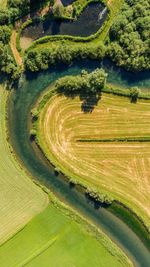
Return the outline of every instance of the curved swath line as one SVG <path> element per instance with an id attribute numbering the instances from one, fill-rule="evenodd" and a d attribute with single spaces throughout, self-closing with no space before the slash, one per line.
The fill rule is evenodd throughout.
<path id="1" fill-rule="evenodd" d="M 116 133 L 125 134 L 134 137 L 134 135 L 143 137 L 143 133 L 146 135 L 150 134 L 149 120 L 150 114 L 146 107 L 146 119 L 145 116 L 145 110 L 140 102 L 140 112 L 138 107 L 126 102 L 126 109 L 124 109 L 121 101 L 115 102 L 115 98 L 111 96 L 111 102 L 108 96 L 104 97 L 99 106 L 95 108 L 94 112 L 91 114 L 84 114 L 81 112 L 80 103 L 78 99 L 71 100 L 61 96 L 54 96 L 47 108 L 46 112 L 44 115 L 44 131 L 43 133 L 46 138 L 46 143 L 54 157 L 56 165 L 64 165 L 70 177 L 71 173 L 80 179 L 85 180 L 100 189 L 103 188 L 128 203 L 130 200 L 139 210 L 139 207 L 150 217 L 150 210 L 148 206 L 150 192 L 150 188 L 148 185 L 150 177 L 145 165 L 150 157 L 150 147 L 149 143 L 141 143 L 133 142 L 128 143 L 118 142 L 107 143 L 75 142 L 81 135 L 83 139 L 89 137 L 91 132 L 92 137 L 100 135 L 100 132 L 103 132 L 111 138 L 111 132 L 115 137 Z M 139 132 L 141 126 L 144 132 Z M 119 122 L 118 121 L 120 116 L 122 116 Z M 50 125 L 49 130 L 47 125 Z M 108 109 L 107 107 L 113 105 Z M 106 126 L 108 130 L 105 131 Z"/>

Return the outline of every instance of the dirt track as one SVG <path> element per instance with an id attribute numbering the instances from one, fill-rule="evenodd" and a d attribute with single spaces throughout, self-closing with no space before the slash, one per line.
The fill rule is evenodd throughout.
<path id="1" fill-rule="evenodd" d="M 23 64 L 23 62 L 21 57 L 16 47 L 16 38 L 17 34 L 15 30 L 13 30 L 12 33 L 10 42 L 10 46 L 14 57 L 16 61 L 17 65 L 22 66 Z"/>

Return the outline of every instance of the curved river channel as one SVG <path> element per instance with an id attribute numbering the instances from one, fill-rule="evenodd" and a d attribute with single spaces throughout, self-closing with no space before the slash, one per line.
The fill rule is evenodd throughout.
<path id="1" fill-rule="evenodd" d="M 72 65 L 70 68 L 62 67 L 34 75 L 30 77 L 22 77 L 18 89 L 12 92 L 9 101 L 9 116 L 10 140 L 18 156 L 30 174 L 48 187 L 62 200 L 77 210 L 84 216 L 90 220 L 106 233 L 121 249 L 123 249 L 128 256 L 137 267 L 150 267 L 150 252 L 132 230 L 122 221 L 106 209 L 101 207 L 97 209 L 93 206 L 95 205 L 87 199 L 84 194 L 77 191 L 76 187 L 72 188 L 69 185 L 61 176 L 62 175 L 55 176 L 53 167 L 49 164 L 33 142 L 32 144 L 29 137 L 30 117 L 30 111 L 42 92 L 46 89 L 46 87 L 52 83 L 57 79 L 65 75 L 75 75 L 80 73 L 83 68 L 91 71 L 100 66 L 100 63 L 96 62 L 90 62 L 90 61 L 83 64 Z M 115 67 L 108 62 L 102 64 L 108 73 L 108 82 L 119 86 L 126 87 L 136 85 L 146 90 L 150 89 L 150 72 L 144 72 L 138 75 L 129 73 L 121 70 Z"/>

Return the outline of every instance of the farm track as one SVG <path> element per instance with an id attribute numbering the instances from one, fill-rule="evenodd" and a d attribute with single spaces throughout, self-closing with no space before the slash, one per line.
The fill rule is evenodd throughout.
<path id="1" fill-rule="evenodd" d="M 18 65 L 22 67 L 23 69 L 23 61 L 21 56 L 18 51 L 16 47 L 16 38 L 17 34 L 15 30 L 13 30 L 12 33 L 10 42 L 10 46 L 14 57 L 17 64 Z"/>
<path id="2" fill-rule="evenodd" d="M 8 92 L 4 86 L 0 84 L 0 244 L 2 243 L 15 234 L 37 214 L 47 207 L 48 201 L 46 194 L 29 179 L 27 175 L 20 166 L 19 166 L 10 150 L 7 140 L 5 116 L 6 112 L 6 101 L 8 96 Z"/>
<path id="3" fill-rule="evenodd" d="M 113 197 L 118 199 L 134 210 L 149 226 L 150 210 L 150 142 L 144 142 L 76 142 L 80 139 L 84 140 L 89 139 L 132 138 L 142 138 L 145 136 L 150 136 L 150 128 L 149 124 L 150 112 L 150 102 L 139 101 L 137 104 L 131 104 L 128 98 L 103 95 L 99 103 L 92 113 L 83 113 L 81 110 L 81 101 L 77 98 L 71 100 L 61 96 L 56 96 L 51 99 L 42 111 L 39 124 L 39 139 L 44 150 L 49 159 L 67 175 L 70 177 L 80 181 L 98 191 L 107 192 Z"/>

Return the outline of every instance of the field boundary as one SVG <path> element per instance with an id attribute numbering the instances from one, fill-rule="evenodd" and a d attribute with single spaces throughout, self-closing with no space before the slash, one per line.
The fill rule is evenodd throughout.
<path id="1" fill-rule="evenodd" d="M 150 233 L 150 229 L 149 228 L 145 222 L 136 212 L 120 201 L 107 197 L 103 191 L 102 196 L 100 196 L 92 187 L 92 185 L 90 191 L 89 189 L 85 183 L 81 183 L 80 181 L 77 181 L 65 175 L 65 172 L 59 170 L 52 159 L 50 160 L 43 150 L 43 148 L 41 145 L 38 133 L 37 131 L 36 140 L 36 144 L 47 159 L 53 165 L 56 170 L 64 175 L 64 179 L 68 181 L 70 183 L 75 185 L 78 190 L 84 192 L 82 193 L 87 193 L 88 191 L 89 196 L 95 201 L 102 202 L 100 203 L 105 203 L 105 202 L 102 201 L 103 196 L 105 198 L 106 196 L 106 203 L 107 203 L 109 203 L 108 206 L 113 213 L 120 218 L 126 223 L 127 223 L 130 228 L 134 231 L 134 228 L 130 227 L 132 226 L 132 222 L 135 221 L 135 225 L 137 222 L 137 225 L 138 231 L 136 231 L 135 229 L 135 233 L 140 236 L 147 247 L 148 247 L 150 243 L 150 239 L 148 238 L 147 237 L 145 233 Z M 41 113 L 40 112 L 50 98 L 56 94 L 56 92 L 53 88 L 52 90 L 53 86 L 50 91 L 48 93 L 44 93 L 44 96 L 42 96 L 40 101 L 36 104 L 36 108 L 38 109 L 38 113 Z M 127 211 L 130 213 L 131 219 L 131 224 L 128 217 L 126 218 L 120 215 L 117 210 L 121 205 L 122 209 L 122 210 Z M 142 137 L 134 139 L 131 136 L 131 140 L 129 137 L 129 142 L 143 142 L 148 140 L 149 142 L 150 138 L 149 136 L 148 136 L 145 141 L 145 136 L 143 139 Z M 38 131 L 37 126 L 38 128 L 38 122 L 34 122 L 33 127 Z M 128 97 L 128 95 L 124 94 L 126 95 L 122 95 L 120 96 Z M 121 139 L 121 143 L 123 141 L 124 143 L 125 139 Z M 80 142 L 85 141 L 83 140 L 77 140 Z M 86 141 L 84 142 L 88 141 L 90 140 L 84 140 Z M 118 206 L 118 208 L 114 207 Z M 138 232 L 139 230 L 140 232 L 139 234 Z M 150 95 L 149 98 L 150 100 Z M 105 140 L 106 141 L 109 139 Z"/>

